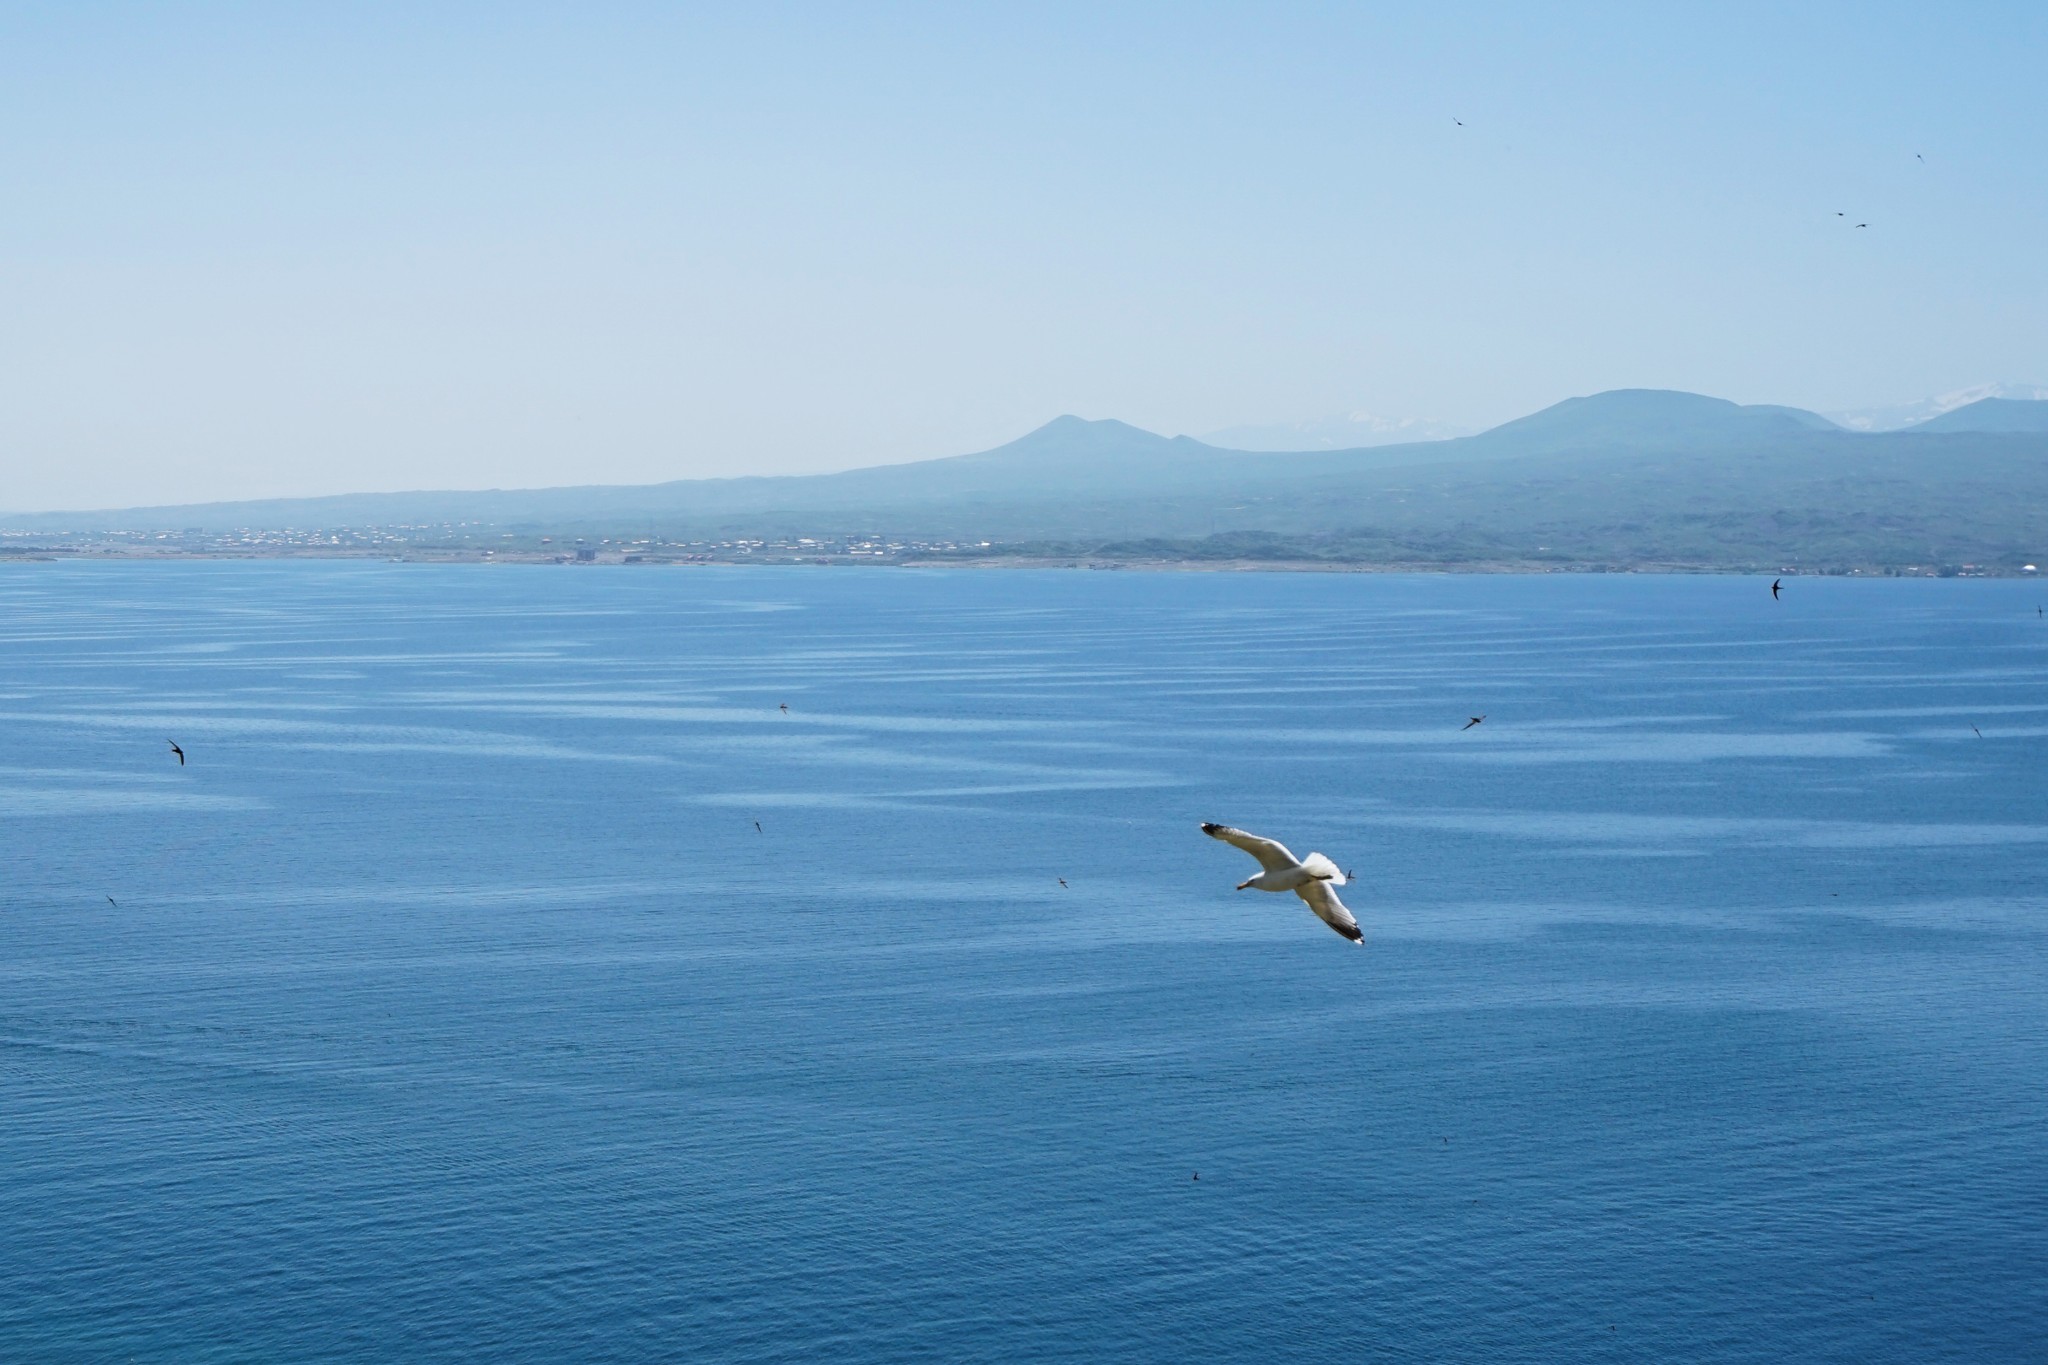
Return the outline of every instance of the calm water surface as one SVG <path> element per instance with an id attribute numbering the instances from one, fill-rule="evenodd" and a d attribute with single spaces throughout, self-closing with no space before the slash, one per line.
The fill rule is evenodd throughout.
<path id="1" fill-rule="evenodd" d="M 2040 1361 L 2048 1349 L 2048 634 L 2031 583 L 1791 579 L 1779 604 L 1757 580 L 192 564 L 0 567 L 0 1359 L 45 1361 L 1256 1360 Z M 1253 865 L 1195 829 L 1206 818 L 1270 832 L 1356 869 L 1361 952 L 1290 898 L 1231 891 Z"/>

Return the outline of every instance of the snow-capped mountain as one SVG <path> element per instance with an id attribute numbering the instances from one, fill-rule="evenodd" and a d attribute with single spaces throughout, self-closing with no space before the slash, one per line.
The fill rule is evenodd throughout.
<path id="1" fill-rule="evenodd" d="M 1823 414 L 1839 425 L 1851 430 L 1869 432 L 1895 430 L 1911 426 L 1988 398 L 2027 400 L 2048 400 L 2048 386 L 2008 383 L 1986 383 L 1903 404 Z"/>
<path id="2" fill-rule="evenodd" d="M 1207 444 L 1227 449 L 1254 451 L 1297 451 L 1354 449 L 1390 444 L 1442 440 L 1470 434 L 1469 429 L 1426 419 L 1389 419 L 1361 411 L 1317 419 L 1284 423 L 1241 425 L 1210 432 L 1198 437 Z"/>

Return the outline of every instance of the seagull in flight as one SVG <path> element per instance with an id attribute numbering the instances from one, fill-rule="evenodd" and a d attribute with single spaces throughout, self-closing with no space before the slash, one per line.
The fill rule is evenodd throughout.
<path id="1" fill-rule="evenodd" d="M 1465 726 L 1461 727 L 1461 733 L 1483 723 L 1486 717 L 1482 715 L 1471 717 Z"/>
<path id="2" fill-rule="evenodd" d="M 756 819 L 753 823 L 758 834 L 764 832 L 759 821 Z"/>
<path id="3" fill-rule="evenodd" d="M 1059 884 L 1063 888 L 1069 887 L 1064 878 L 1056 878 Z"/>
<path id="4" fill-rule="evenodd" d="M 1782 580 L 1775 578 L 1770 590 L 1775 601 L 1779 598 L 1780 594 Z"/>
<path id="5" fill-rule="evenodd" d="M 779 708 L 782 714 L 786 715 L 790 712 L 787 703 L 782 703 Z"/>
<path id="6" fill-rule="evenodd" d="M 1220 824 L 1203 823 L 1200 828 L 1211 837 L 1231 844 L 1254 856 L 1263 871 L 1235 888 L 1278 892 L 1293 891 L 1317 916 L 1343 937 L 1362 946 L 1363 936 L 1352 914 L 1342 903 L 1332 887 L 1347 884 L 1345 874 L 1323 854 L 1313 851 L 1304 859 L 1298 859 L 1281 843 Z"/>
<path id="7" fill-rule="evenodd" d="M 178 759 L 180 766 L 184 766 L 186 762 L 186 757 L 184 752 L 180 746 L 174 741 L 167 741 L 171 752 L 175 754 Z"/>

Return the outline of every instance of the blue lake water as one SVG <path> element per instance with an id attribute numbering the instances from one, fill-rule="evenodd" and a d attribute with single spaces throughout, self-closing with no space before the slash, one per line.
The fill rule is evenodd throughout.
<path id="1" fill-rule="evenodd" d="M 2024 582 L 1789 580 L 1781 603 L 1747 578 L 1340 576 L 190 563 L 0 567 L 0 1359 L 50 1361 L 1186 1360 L 1973 1361 L 2048 1357 L 2048 690 L 2048 589 Z M 1355 868 L 1361 951 L 1286 897 L 1231 890 L 1254 865 L 1195 826 L 1236 822 Z"/>

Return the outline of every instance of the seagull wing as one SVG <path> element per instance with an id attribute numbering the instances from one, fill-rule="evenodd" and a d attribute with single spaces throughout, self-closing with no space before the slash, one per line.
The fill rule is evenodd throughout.
<path id="1" fill-rule="evenodd" d="M 1296 893 L 1314 913 L 1340 935 L 1353 942 L 1362 944 L 1362 933 L 1354 917 L 1341 901 L 1329 882 L 1317 881 L 1308 883 L 1296 889 Z"/>
<path id="2" fill-rule="evenodd" d="M 1278 871 L 1297 866 L 1299 862 L 1285 846 L 1276 841 L 1256 836 L 1232 827 L 1205 822 L 1201 827 L 1205 834 L 1239 848 L 1253 856 L 1266 871 Z"/>

